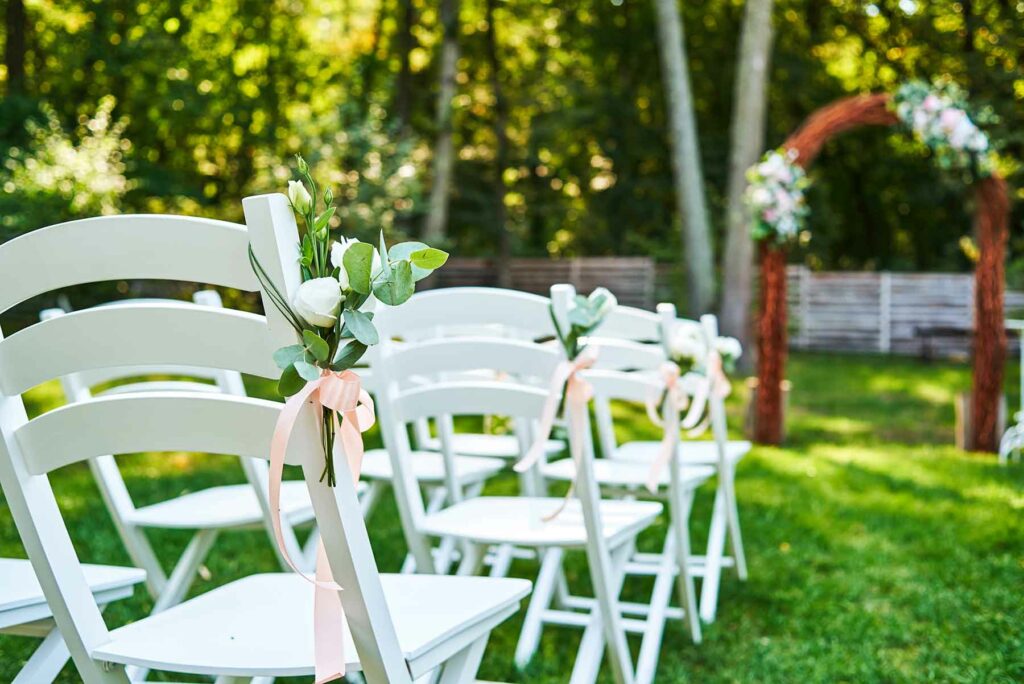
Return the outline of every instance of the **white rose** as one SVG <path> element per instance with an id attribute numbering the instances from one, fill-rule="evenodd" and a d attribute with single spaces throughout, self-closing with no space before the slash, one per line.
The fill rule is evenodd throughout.
<path id="1" fill-rule="evenodd" d="M 610 291 L 603 287 L 598 287 L 589 294 L 588 301 L 593 302 L 601 298 L 603 298 L 600 308 L 595 312 L 598 318 L 602 319 L 617 306 L 617 299 Z"/>
<path id="2" fill-rule="evenodd" d="M 770 191 L 764 187 L 759 186 L 752 189 L 750 195 L 750 202 L 757 207 L 763 207 L 769 205 L 772 197 Z"/>
<path id="3" fill-rule="evenodd" d="M 716 349 L 723 359 L 735 361 L 742 355 L 742 347 L 739 341 L 735 337 L 722 336 L 717 338 L 715 345 Z"/>
<path id="4" fill-rule="evenodd" d="M 305 186 L 301 181 L 288 181 L 288 197 L 293 209 L 304 216 L 312 206 L 312 198 Z"/>
<path id="5" fill-rule="evenodd" d="M 343 259 L 344 255 L 353 244 L 361 242 L 355 238 L 341 238 L 342 240 L 334 242 L 331 248 L 331 252 L 330 259 L 333 266 L 340 269 L 339 278 L 342 290 L 346 290 L 350 287 L 349 276 L 344 266 Z M 374 278 L 381 271 L 382 267 L 381 258 L 379 253 L 374 247 L 371 274 Z"/>
<path id="6" fill-rule="evenodd" d="M 689 325 L 678 325 L 669 340 L 669 350 L 673 358 L 677 360 L 685 360 L 691 362 L 703 361 L 706 351 L 703 334 L 701 330 L 695 326 Z"/>
<path id="7" fill-rule="evenodd" d="M 296 312 L 307 322 L 317 327 L 326 328 L 332 327 L 336 323 L 344 297 L 338 280 L 330 277 L 323 277 L 309 280 L 302 283 L 296 293 L 293 303 Z"/>

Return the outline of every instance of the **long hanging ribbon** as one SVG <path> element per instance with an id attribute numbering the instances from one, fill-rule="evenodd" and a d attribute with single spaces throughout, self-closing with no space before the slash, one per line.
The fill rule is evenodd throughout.
<path id="1" fill-rule="evenodd" d="M 334 581 L 322 541 L 318 542 L 315 577 L 306 576 L 296 565 L 289 555 L 282 532 L 280 498 L 284 465 L 289 439 L 301 409 L 308 402 L 320 410 L 332 410 L 336 433 L 340 439 L 354 480 L 358 480 L 364 451 L 362 436 L 375 422 L 374 405 L 368 393 L 362 389 L 359 375 L 349 370 L 338 372 L 325 370 L 319 379 L 307 383 L 302 390 L 288 399 L 280 413 L 272 439 L 270 457 L 269 493 L 273 531 L 282 557 L 295 572 L 314 585 L 314 638 L 315 684 L 321 684 L 345 676 L 344 631 L 346 621 L 338 592 L 342 588 Z"/>
<path id="2" fill-rule="evenodd" d="M 563 397 L 570 435 L 570 452 L 577 472 L 583 457 L 583 442 L 586 437 L 585 413 L 593 393 L 593 388 L 578 372 L 592 367 L 598 358 L 597 347 L 586 347 L 575 359 L 563 361 L 557 366 L 551 379 L 547 401 L 542 412 L 536 439 L 526 454 L 513 468 L 518 472 L 525 472 L 535 465 L 545 453 L 546 443 L 550 436 Z M 558 509 L 541 519 L 548 523 L 560 514 L 574 493 L 575 477 L 566 495 Z"/>
<path id="3" fill-rule="evenodd" d="M 685 418 L 680 423 L 679 414 L 686 405 L 687 400 L 679 385 L 680 375 L 680 368 L 675 363 L 665 363 L 658 370 L 665 387 L 665 407 L 669 423 L 665 425 L 658 415 L 656 404 L 652 399 L 647 402 L 647 414 L 654 424 L 665 429 L 658 454 L 651 466 L 646 485 L 652 493 L 656 492 L 661 472 L 670 461 L 674 449 L 678 447 L 679 439 L 678 431 L 680 427 L 686 430 L 689 437 L 699 436 L 707 427 L 708 421 L 705 410 L 709 396 L 724 399 L 731 393 L 731 386 L 724 372 L 721 357 L 717 350 L 711 350 L 708 356 L 705 380 L 697 386 Z"/>

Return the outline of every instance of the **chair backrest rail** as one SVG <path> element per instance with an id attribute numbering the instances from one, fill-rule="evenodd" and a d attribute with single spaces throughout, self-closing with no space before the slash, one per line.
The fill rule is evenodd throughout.
<path id="1" fill-rule="evenodd" d="M 204 283 L 250 291 L 256 291 L 259 285 L 247 261 L 248 237 L 245 226 L 209 219 L 152 215 L 122 215 L 77 220 L 55 225 L 25 234 L 6 243 L 0 254 L 0 273 L 4 279 L 0 291 L 0 313 L 34 296 L 76 284 L 125 279 L 154 279 Z"/>
<path id="2" fill-rule="evenodd" d="M 89 309 L 51 318 L 22 330 L 0 342 L 0 390 L 9 395 L 18 394 L 46 380 L 81 371 L 122 366 L 144 366 L 148 364 L 167 364 L 235 370 L 273 378 L 279 373 L 272 361 L 273 348 L 264 317 L 244 312 L 182 303 L 144 303 Z"/>

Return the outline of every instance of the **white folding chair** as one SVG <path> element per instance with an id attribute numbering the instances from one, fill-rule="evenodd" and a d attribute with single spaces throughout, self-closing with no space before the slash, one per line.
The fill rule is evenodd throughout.
<path id="1" fill-rule="evenodd" d="M 154 614 L 180 602 L 188 591 L 221 532 L 265 527 L 272 542 L 273 536 L 267 492 L 267 464 L 247 457 L 239 459 L 248 484 L 224 485 L 201 489 L 145 506 L 136 507 L 113 455 L 102 455 L 88 462 L 105 503 L 133 563 L 146 570 L 146 585 L 154 601 Z M 124 367 L 91 369 L 62 376 L 61 383 L 67 403 L 89 401 L 96 397 L 155 391 L 219 392 L 236 396 L 247 396 L 241 373 L 224 369 L 133 365 Z M 313 511 L 304 482 L 288 481 L 282 487 L 282 531 L 290 556 L 297 559 L 308 571 L 313 568 L 317 537 L 314 531 L 303 549 L 298 541 L 293 527 L 313 521 Z M 154 529 L 194 530 L 194 535 L 169 575 L 165 573 L 145 532 Z M 223 308 L 220 296 L 215 290 L 202 290 L 194 294 L 196 305 Z M 143 303 L 176 303 L 176 300 L 129 299 L 102 305 L 107 308 Z M 67 314 L 63 309 L 45 309 L 39 316 L 44 322 Z M 288 568 L 277 546 L 273 544 L 283 570 Z M 93 393 L 93 388 L 112 383 L 113 387 Z M 172 380 L 153 380 L 152 376 L 173 376 Z"/>
<path id="2" fill-rule="evenodd" d="M 702 638 L 696 603 L 692 568 L 695 564 L 690 550 L 689 519 L 695 490 L 715 474 L 715 469 L 707 465 L 683 465 L 680 451 L 684 452 L 689 443 L 683 442 L 672 455 L 672 462 L 664 466 L 656 483 L 656 495 L 646 490 L 653 463 L 603 458 L 594 459 L 594 475 L 603 493 L 631 498 L 652 495 L 669 502 L 670 522 L 659 553 L 635 553 L 626 569 L 628 575 L 655 576 L 655 586 L 650 604 L 625 604 L 624 610 L 647 618 L 628 622 L 627 628 L 644 634 L 645 640 L 638 663 L 637 682 L 651 681 L 656 669 L 660 639 L 666 617 L 686 618 L 693 642 L 698 644 Z M 658 398 L 664 391 L 664 379 L 658 376 L 658 370 L 666 360 L 661 347 L 611 339 L 600 340 L 600 352 L 594 369 L 583 373 L 594 389 L 594 404 L 609 407 L 614 401 L 641 406 Z M 573 459 L 562 459 L 541 465 L 541 472 L 546 480 L 571 481 L 577 476 Z M 703 378 L 689 374 L 678 381 L 681 396 L 691 397 L 699 391 Z M 673 578 L 677 579 L 680 608 L 670 608 Z M 561 602 L 573 605 L 580 603 L 575 597 L 559 597 Z"/>
<path id="3" fill-rule="evenodd" d="M 680 457 L 682 464 L 690 466 L 713 466 L 718 474 L 706 554 L 694 557 L 693 575 L 701 578 L 700 603 L 700 617 L 707 623 L 713 622 L 716 616 L 721 575 L 724 568 L 734 567 L 740 580 L 746 580 L 747 572 L 734 485 L 736 465 L 750 450 L 751 442 L 728 439 L 724 399 L 712 392 L 708 399 L 708 412 L 713 440 L 685 440 Z M 669 338 L 677 325 L 699 326 L 705 337 L 707 350 L 712 350 L 712 343 L 718 336 L 717 319 L 708 313 L 698 322 L 677 317 L 674 305 L 665 303 L 658 305 L 658 314 L 628 307 L 617 307 L 598 331 L 601 336 L 648 341 L 659 341 L 667 348 Z M 617 444 L 607 403 L 598 401 L 594 406 L 602 452 L 612 459 L 649 463 L 658 451 L 660 443 L 653 441 L 635 441 Z M 732 556 L 724 555 L 727 536 L 731 546 Z"/>
<path id="4" fill-rule="evenodd" d="M 70 657 L 67 646 L 55 625 L 41 587 L 29 560 L 0 558 L 0 634 L 41 638 L 42 642 L 15 677 L 11 684 L 44 684 L 54 681 Z M 82 565 L 84 577 L 97 605 L 102 609 L 111 602 L 130 597 L 136 584 L 144 582 L 145 573 L 142 569 L 100 565 Z"/>
<path id="5" fill-rule="evenodd" d="M 384 344 L 378 365 L 386 375 L 381 402 L 385 420 L 382 429 L 396 475 L 394 484 L 405 535 L 421 573 L 435 567 L 429 538 L 453 538 L 462 545 L 463 556 L 456 572 L 467 576 L 479 572 L 489 547 L 530 547 L 543 556 L 536 586 L 528 608 L 515 661 L 523 667 L 535 650 L 545 622 L 586 628 L 574 666 L 572 682 L 594 682 L 605 646 L 616 682 L 633 682 L 633 670 L 618 602 L 625 566 L 632 554 L 637 534 L 653 522 L 661 510 L 661 503 L 600 499 L 589 465 L 584 466 L 577 484 L 577 495 L 553 521 L 544 519 L 564 504 L 561 498 L 480 496 L 455 502 L 435 513 L 426 510 L 418 487 L 406 464 L 411 456 L 408 427 L 420 419 L 488 413 L 512 416 L 532 431 L 548 400 L 548 390 L 517 380 L 533 376 L 550 377 L 562 357 L 558 349 L 529 342 L 491 338 L 454 338 L 399 345 Z M 588 602 L 582 611 L 549 609 L 556 577 L 560 574 L 565 550 L 586 550 L 596 601 Z M 417 373 L 440 377 L 455 373 L 457 379 L 410 387 L 401 380 Z M 509 374 L 506 380 L 470 380 L 458 375 L 483 368 Z M 588 465 L 592 456 L 590 440 L 585 440 L 583 461 Z M 491 575 L 507 573 L 507 564 L 494 563 Z M 451 445 L 442 441 L 442 450 L 451 450 Z"/>
<path id="6" fill-rule="evenodd" d="M 136 304 L 80 311 L 34 325 L 0 341 L 0 483 L 53 615 L 83 680 L 89 684 L 128 681 L 124 665 L 243 681 L 249 678 L 308 675 L 313 672 L 313 593 L 311 585 L 293 572 L 246 577 L 110 632 L 105 626 L 69 537 L 47 475 L 57 468 L 106 454 L 182 451 L 266 458 L 282 405 L 276 402 L 209 392 L 139 392 L 70 404 L 28 420 L 20 393 L 48 379 L 95 368 L 162 365 L 224 368 L 268 378 L 279 375 L 271 356 L 276 347 L 297 342 L 297 336 L 266 299 L 267 316 L 181 304 Z M 319 481 L 324 461 L 317 416 L 307 407 L 299 416 L 285 461 L 302 469 L 332 574 L 343 590 L 338 593 L 350 626 L 343 640 L 348 669 L 361 670 L 368 683 L 409 683 L 440 669 L 442 682 L 472 682 L 491 629 L 515 612 L 530 583 L 522 580 L 378 575 L 348 461 L 339 457 L 339 481 L 334 489 Z M 88 282 L 141 278 L 199 282 L 251 291 L 260 289 L 246 256 L 249 245 L 280 289 L 291 299 L 302 279 L 294 253 L 298 235 L 292 211 L 283 194 L 246 198 L 244 206 L 248 227 L 216 221 L 165 216 L 119 216 L 75 221 L 45 228 L 0 245 L 0 313 L 40 293 Z"/>

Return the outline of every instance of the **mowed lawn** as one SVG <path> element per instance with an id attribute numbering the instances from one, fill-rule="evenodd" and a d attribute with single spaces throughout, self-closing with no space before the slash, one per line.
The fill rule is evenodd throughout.
<path id="1" fill-rule="evenodd" d="M 1024 463 L 1000 469 L 992 456 L 959 452 L 953 446 L 953 396 L 970 385 L 967 366 L 870 357 L 796 354 L 791 363 L 792 393 L 787 447 L 755 449 L 740 465 L 737 485 L 750 571 L 748 583 L 725 577 L 717 623 L 706 628 L 704 644 L 692 646 L 679 623 L 669 624 L 662 653 L 658 682 L 1024 682 Z M 137 503 L 147 503 L 196 488 L 242 480 L 238 462 L 222 457 L 152 454 L 120 459 Z M 85 465 L 60 470 L 52 479 L 81 558 L 88 562 L 129 563 Z M 481 673 L 484 679 L 538 683 L 567 681 L 580 633 L 567 627 L 547 630 L 537 656 L 525 672 L 517 672 L 511 662 L 522 613 L 493 633 Z M 262 531 L 223 535 L 192 592 L 199 593 L 246 574 L 276 570 L 274 556 Z M 394 506 L 389 500 L 368 522 L 380 569 L 394 572 L 405 552 Z M 35 646 L 33 640 L 0 636 L 0 682 L 10 681 Z M 113 605 L 106 612 L 109 625 L 117 625 L 145 614 L 152 603 L 140 589 L 133 599 Z M 0 556 L 24 556 L 6 505 L 0 505 Z M 641 411 L 620 410 L 621 438 L 656 435 Z M 161 533 L 152 535 L 168 568 L 189 539 L 187 534 Z M 702 546 L 713 489 L 700 492 L 693 522 L 698 547 Z M 59 388 L 52 383 L 33 392 L 36 412 L 59 402 Z M 582 553 L 571 559 L 570 582 L 583 593 L 587 587 Z M 737 435 L 745 398 L 739 382 L 731 405 Z M 642 600 L 650 585 L 630 579 L 625 595 Z M 1016 407 L 1016 366 L 1007 370 L 1011 407 Z M 537 566 L 521 561 L 512 571 L 529 578 Z M 512 491 L 515 482 L 507 477 L 493 485 L 492 491 Z M 69 665 L 59 681 L 80 681 Z M 641 545 L 650 544 L 657 535 L 646 535 Z"/>

